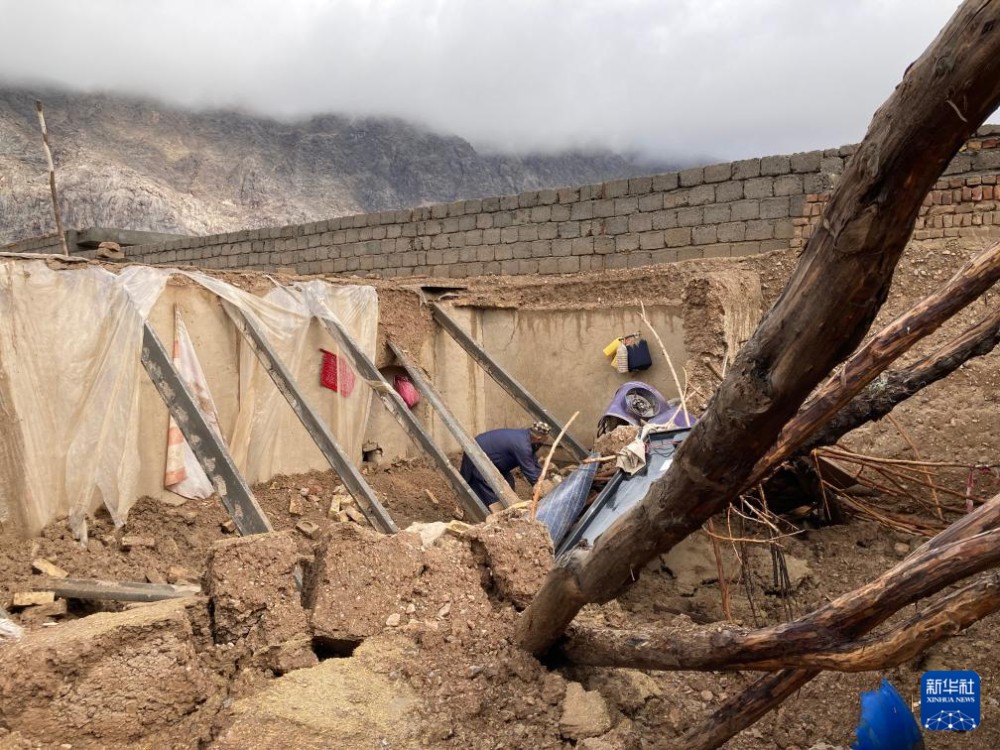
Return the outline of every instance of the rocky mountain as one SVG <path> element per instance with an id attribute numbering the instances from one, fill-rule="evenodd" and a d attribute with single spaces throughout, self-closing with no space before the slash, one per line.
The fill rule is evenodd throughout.
<path id="1" fill-rule="evenodd" d="M 235 111 L 185 111 L 152 102 L 113 96 L 43 92 L 42 96 L 55 162 L 65 227 L 102 226 L 195 234 L 318 220 L 342 215 L 593 182 L 669 170 L 675 165 L 643 163 L 619 154 L 571 152 L 554 155 L 515 156 L 482 154 L 460 136 L 436 134 L 398 119 L 326 115 L 291 124 Z M 48 182 L 32 91 L 0 88 L 0 244 L 53 231 Z"/>

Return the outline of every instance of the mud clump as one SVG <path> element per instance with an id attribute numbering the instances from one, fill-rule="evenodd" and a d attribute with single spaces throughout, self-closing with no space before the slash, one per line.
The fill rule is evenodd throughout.
<path id="1" fill-rule="evenodd" d="M 485 524 L 473 527 L 469 532 L 472 551 L 483 572 L 485 589 L 494 593 L 503 601 L 511 603 L 519 609 L 526 608 L 541 586 L 552 565 L 554 552 L 550 536 L 545 526 L 516 515 L 507 513 L 490 517 Z"/>
<path id="2" fill-rule="evenodd" d="M 316 659 L 312 651 L 307 615 L 295 583 L 295 577 L 299 556 L 296 540 L 289 531 L 220 541 L 214 544 L 209 552 L 203 587 L 211 602 L 213 636 L 216 643 L 224 645 L 232 644 L 247 652 L 258 662 L 279 673 L 316 664 Z"/>
<path id="3" fill-rule="evenodd" d="M 205 601 L 191 599 L 162 602 L 115 614 L 97 614 L 56 627 L 43 629 L 0 649 L 0 724 L 34 742 L 57 742 L 86 746 L 121 746 L 142 742 L 161 747 L 191 747 L 208 736 L 209 722 L 223 700 L 221 687 L 194 647 L 199 634 L 194 631 Z"/>

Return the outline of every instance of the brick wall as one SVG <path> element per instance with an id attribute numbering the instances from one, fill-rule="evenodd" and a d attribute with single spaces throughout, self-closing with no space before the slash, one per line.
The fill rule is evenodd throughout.
<path id="1" fill-rule="evenodd" d="M 550 274 L 640 266 L 695 258 L 737 256 L 801 246 L 815 226 L 831 190 L 857 146 L 844 146 L 837 149 L 745 160 L 665 174 L 583 186 L 344 217 L 306 224 L 235 232 L 126 248 L 128 259 L 153 264 L 188 264 L 211 268 L 293 269 L 299 273 L 374 274 L 385 277 L 414 276 L 464 277 L 491 274 Z M 983 128 L 961 151 L 924 203 L 915 238 L 955 236 L 995 225 L 996 185 L 1000 167 L 1000 126 Z"/>

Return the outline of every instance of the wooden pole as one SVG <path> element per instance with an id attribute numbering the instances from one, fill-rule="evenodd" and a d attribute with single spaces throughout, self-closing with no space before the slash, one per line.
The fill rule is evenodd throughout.
<path id="1" fill-rule="evenodd" d="M 64 255 L 68 256 L 70 254 L 62 222 L 59 206 L 57 193 L 54 162 L 52 156 L 49 143 L 47 127 L 45 122 L 42 101 L 36 100 L 36 108 L 43 141 L 43 147 L 47 162 L 50 190 L 57 230 Z"/>

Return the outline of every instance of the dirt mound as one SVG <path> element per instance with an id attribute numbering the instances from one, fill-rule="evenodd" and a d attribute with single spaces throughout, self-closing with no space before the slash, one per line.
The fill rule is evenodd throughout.
<path id="1" fill-rule="evenodd" d="M 212 747 L 222 750 L 267 750 L 278 747 L 293 747 L 308 750 L 325 750 L 332 747 L 400 747 L 415 746 L 411 741 L 416 717 L 417 696 L 408 686 L 387 676 L 384 656 L 391 645 L 385 641 L 360 646 L 351 658 L 327 660 L 318 666 L 286 675 L 255 695 L 235 701 L 222 720 L 226 727 Z"/>
<path id="2" fill-rule="evenodd" d="M 191 747 L 200 738 L 207 738 L 210 721 L 222 700 L 221 686 L 195 650 L 196 638 L 189 609 L 198 610 L 204 602 L 176 600 L 138 607 L 123 613 L 93 615 L 58 627 L 44 629 L 0 650 L 0 723 L 33 740 L 46 743 L 59 742 L 84 745 L 119 746 L 142 742 L 162 747 Z"/>

